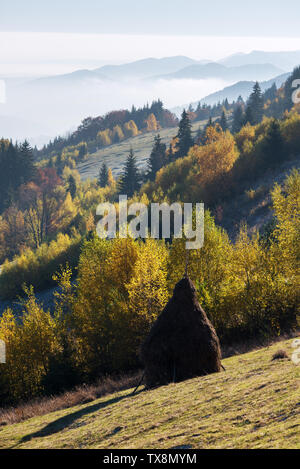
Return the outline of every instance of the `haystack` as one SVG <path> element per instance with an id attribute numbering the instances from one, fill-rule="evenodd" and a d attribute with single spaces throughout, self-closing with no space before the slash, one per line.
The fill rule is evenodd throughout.
<path id="1" fill-rule="evenodd" d="M 147 386 L 151 387 L 184 380 L 220 371 L 221 367 L 221 353 L 219 341 L 214 328 L 196 299 L 195 287 L 190 279 L 185 277 L 175 287 L 172 297 L 154 324 L 141 349 L 141 358 L 145 368 L 145 381 Z"/>

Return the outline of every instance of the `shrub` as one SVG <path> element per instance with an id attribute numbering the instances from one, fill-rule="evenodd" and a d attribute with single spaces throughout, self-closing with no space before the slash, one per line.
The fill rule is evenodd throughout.
<path id="1" fill-rule="evenodd" d="M 45 243 L 40 246 L 36 251 L 29 249 L 25 250 L 20 256 L 14 258 L 11 263 L 7 262 L 3 265 L 3 270 L 0 277 L 0 295 L 1 299 L 13 299 L 23 293 L 23 284 L 32 285 L 38 290 L 48 288 L 56 284 L 52 279 L 53 274 L 59 269 L 60 265 L 64 265 L 68 262 L 73 269 L 78 264 L 81 242 L 81 237 L 71 238 L 66 234 L 59 234 L 56 240 L 51 241 L 49 244 Z"/>

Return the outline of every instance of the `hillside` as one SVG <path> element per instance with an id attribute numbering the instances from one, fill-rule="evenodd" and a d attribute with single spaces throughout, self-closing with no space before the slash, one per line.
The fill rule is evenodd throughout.
<path id="1" fill-rule="evenodd" d="M 222 360 L 227 372 L 197 378 L 192 380 L 147 391 L 142 390 L 133 396 L 129 390 L 106 396 L 98 400 L 29 420 L 15 425 L 5 426 L 0 429 L 0 448 L 21 448 L 25 449 L 48 448 L 71 448 L 82 449 L 103 448 L 107 449 L 152 448 L 158 449 L 183 448 L 187 449 L 230 448 L 300 448 L 300 401 L 299 390 L 300 368 L 288 359 L 272 361 L 273 354 L 280 348 L 285 350 L 290 357 L 292 340 L 285 341 L 242 355 L 238 355 Z"/>
<path id="2" fill-rule="evenodd" d="M 240 53 L 234 54 L 221 60 L 220 63 L 221 63 L 227 66 L 237 66 L 253 64 L 262 64 L 269 63 L 286 70 L 292 69 L 294 67 L 299 63 L 300 59 L 300 51 L 281 51 L 275 52 L 255 50 L 249 53 Z"/>
<path id="3" fill-rule="evenodd" d="M 182 105 L 171 109 L 177 116 L 180 116 L 182 110 L 190 105 L 195 109 L 200 101 L 201 104 L 213 105 L 223 101 L 227 99 L 230 102 L 236 101 L 240 96 L 246 101 L 250 95 L 253 89 L 255 82 L 249 80 L 247 81 L 239 81 L 232 85 L 228 86 L 221 90 L 215 92 L 203 98 L 198 101 Z M 261 91 L 265 91 L 269 89 L 274 83 L 279 89 L 292 73 L 286 73 L 278 76 L 269 80 L 260 82 Z"/>
<path id="4" fill-rule="evenodd" d="M 201 80 L 209 78 L 216 78 L 235 82 L 240 80 L 244 80 L 248 79 L 257 81 L 271 79 L 271 78 L 284 72 L 283 70 L 270 64 L 265 64 L 243 65 L 236 67 L 229 67 L 213 62 L 206 64 L 196 64 L 190 65 L 178 71 L 168 75 L 162 75 L 157 78 L 162 79 L 196 79 Z"/>
<path id="5" fill-rule="evenodd" d="M 254 181 L 245 183 L 241 186 L 240 193 L 228 200 L 222 204 L 222 217 L 219 221 L 220 225 L 224 227 L 233 240 L 238 233 L 242 223 L 246 223 L 251 233 L 257 230 L 262 230 L 264 226 L 270 222 L 273 216 L 271 192 L 275 184 L 283 185 L 284 180 L 294 167 L 300 169 L 300 155 L 291 161 L 286 162 L 280 166 L 263 174 Z"/>
<path id="6" fill-rule="evenodd" d="M 119 143 L 108 146 L 94 153 L 86 160 L 78 165 L 77 168 L 81 176 L 82 181 L 88 178 L 97 178 L 102 164 L 104 162 L 110 167 L 114 175 L 115 176 L 119 175 L 131 148 L 134 150 L 139 169 L 144 170 L 153 147 L 154 137 L 159 133 L 162 138 L 162 142 L 168 145 L 172 138 L 176 136 L 179 128 L 168 128 L 157 131 L 145 133 L 135 137 L 127 139 Z M 194 135 L 199 128 L 204 126 L 207 121 L 198 122 L 192 123 L 192 129 Z"/>

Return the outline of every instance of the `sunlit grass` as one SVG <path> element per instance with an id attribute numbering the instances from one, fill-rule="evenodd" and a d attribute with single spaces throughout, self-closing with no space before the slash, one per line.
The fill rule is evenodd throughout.
<path id="1" fill-rule="evenodd" d="M 278 349 L 278 343 L 269 347 L 223 360 L 227 372 L 221 373 L 159 388 L 149 391 L 143 391 L 133 396 L 129 390 L 116 393 L 86 404 L 31 419 L 25 422 L 4 427 L 0 430 L 0 448 L 36 448 L 148 448 L 162 449 L 186 446 L 193 448 L 300 448 L 300 367 L 295 365 L 290 359 L 272 360 L 273 355 Z M 286 350 L 289 358 L 293 352 L 292 340 L 280 342 L 280 348 Z"/>
<path id="2" fill-rule="evenodd" d="M 125 162 L 131 147 L 133 148 L 140 170 L 145 169 L 147 160 L 149 158 L 153 145 L 155 135 L 160 134 L 162 138 L 163 143 L 169 144 L 172 138 L 176 136 L 178 129 L 176 128 L 167 128 L 159 131 L 151 132 L 139 135 L 139 136 L 127 139 L 117 144 L 114 144 L 100 150 L 93 154 L 86 160 L 78 165 L 77 169 L 79 170 L 82 180 L 89 178 L 98 178 L 99 170 L 104 161 L 111 169 L 115 176 L 119 174 L 121 169 Z M 203 127 L 207 121 L 199 121 L 192 124 L 192 130 L 195 135 L 200 126 Z"/>

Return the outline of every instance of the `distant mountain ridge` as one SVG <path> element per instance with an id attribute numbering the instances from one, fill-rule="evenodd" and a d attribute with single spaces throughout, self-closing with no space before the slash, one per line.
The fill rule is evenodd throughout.
<path id="1" fill-rule="evenodd" d="M 235 66 L 229 66 L 215 62 L 203 61 L 197 61 L 185 56 L 177 56 L 159 59 L 149 58 L 121 65 L 108 65 L 92 70 L 80 70 L 67 74 L 41 78 L 31 81 L 32 84 L 46 85 L 57 84 L 59 85 L 84 83 L 91 80 L 112 81 L 119 81 L 131 79 L 146 80 L 151 81 L 161 79 L 169 80 L 176 79 L 202 79 L 215 78 L 229 81 L 252 80 L 266 80 L 280 74 L 284 71 L 270 63 L 258 64 L 250 64 Z"/>
<path id="2" fill-rule="evenodd" d="M 191 65 L 171 74 L 165 75 L 161 75 L 156 78 L 165 79 L 201 79 L 216 78 L 229 81 L 252 80 L 264 80 L 272 78 L 272 77 L 283 73 L 283 70 L 271 64 L 252 64 L 230 67 L 217 63 L 213 62 L 206 64 L 195 64 Z"/>
<path id="3" fill-rule="evenodd" d="M 72 83 L 89 80 L 108 80 L 117 81 L 130 78 L 143 79 L 162 73 L 169 74 L 174 73 L 190 65 L 206 62 L 207 61 L 197 62 L 196 60 L 183 56 L 176 56 L 174 57 L 168 57 L 160 59 L 154 58 L 148 58 L 132 62 L 119 65 L 106 65 L 93 70 L 80 70 L 67 74 L 41 78 L 32 82 L 42 84 L 59 83 L 64 83 L 68 81 Z"/>
<path id="4" fill-rule="evenodd" d="M 176 56 L 172 57 L 168 57 L 159 59 L 155 58 L 149 58 L 121 65 L 107 65 L 95 70 L 96 73 L 102 73 L 111 79 L 129 78 L 130 77 L 143 78 L 161 73 L 173 73 L 185 67 L 198 63 L 197 61 L 185 56 Z"/>
<path id="5" fill-rule="evenodd" d="M 221 64 L 232 67 L 233 66 L 237 66 L 253 64 L 260 64 L 269 63 L 282 69 L 285 71 L 288 71 L 292 69 L 300 63 L 300 51 L 281 51 L 277 52 L 255 51 L 255 50 L 247 54 L 243 53 L 234 54 L 219 61 Z"/>

